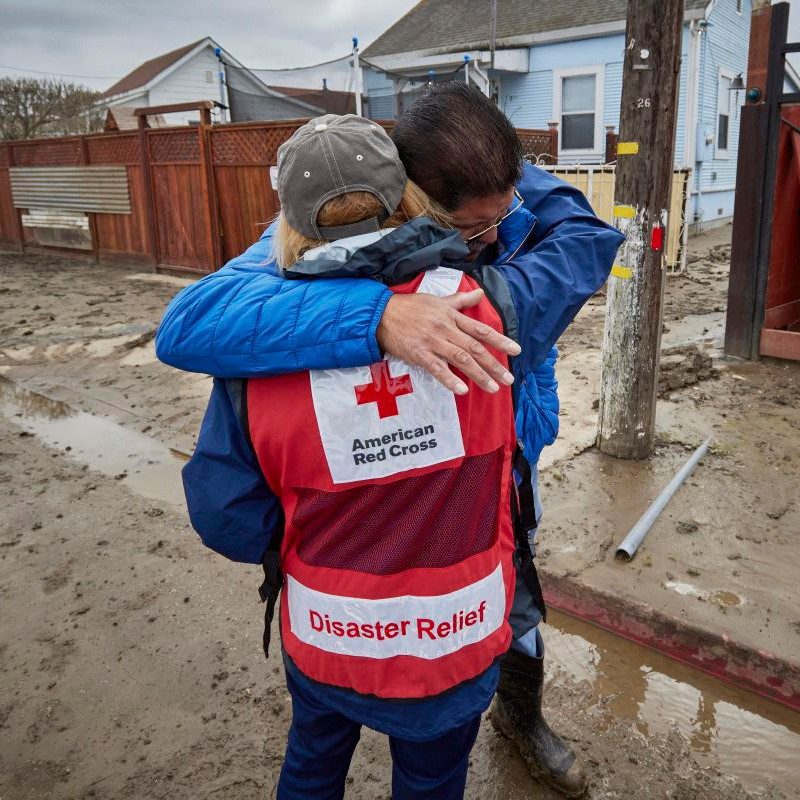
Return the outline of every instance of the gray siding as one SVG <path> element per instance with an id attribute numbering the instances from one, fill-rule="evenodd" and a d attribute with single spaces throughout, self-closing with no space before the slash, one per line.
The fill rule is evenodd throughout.
<path id="1" fill-rule="evenodd" d="M 365 92 L 368 99 L 368 116 L 372 119 L 390 120 L 396 118 L 395 86 L 393 81 L 381 73 L 365 68 L 363 72 Z"/>

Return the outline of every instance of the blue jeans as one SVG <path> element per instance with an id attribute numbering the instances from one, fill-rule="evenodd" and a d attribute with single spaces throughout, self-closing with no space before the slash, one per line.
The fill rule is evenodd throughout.
<path id="1" fill-rule="evenodd" d="M 287 685 L 292 699 L 293 717 L 288 736 L 287 750 L 277 789 L 277 800 L 341 800 L 344 796 L 346 778 L 352 756 L 360 736 L 361 725 L 306 695 L 287 673 Z M 431 741 L 409 741 L 389 737 L 392 760 L 392 800 L 461 800 L 464 794 L 469 755 L 478 734 L 480 716 L 476 716 L 472 721 Z"/>

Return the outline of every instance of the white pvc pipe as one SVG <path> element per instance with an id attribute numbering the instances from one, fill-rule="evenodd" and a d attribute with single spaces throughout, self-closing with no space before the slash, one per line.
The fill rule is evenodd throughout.
<path id="1" fill-rule="evenodd" d="M 710 446 L 711 438 L 707 438 L 697 449 L 690 458 L 662 491 L 636 523 L 616 550 L 616 556 L 627 560 L 631 559 L 661 513 L 677 490 L 693 471 Z"/>
<path id="2" fill-rule="evenodd" d="M 355 110 L 356 115 L 361 116 L 362 111 L 363 76 L 360 64 L 358 41 L 357 37 L 353 37 L 353 56 L 354 76 Z"/>

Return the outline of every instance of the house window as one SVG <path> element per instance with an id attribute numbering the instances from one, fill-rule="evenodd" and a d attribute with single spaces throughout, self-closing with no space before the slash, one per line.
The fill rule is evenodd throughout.
<path id="1" fill-rule="evenodd" d="M 732 73 L 725 73 L 720 70 L 719 81 L 717 115 L 716 158 L 728 158 L 732 96 L 730 88 L 733 77 Z"/>
<path id="2" fill-rule="evenodd" d="M 555 117 L 559 121 L 560 136 L 560 151 L 570 154 L 596 154 L 601 148 L 600 134 L 603 88 L 602 67 L 569 70 L 556 70 L 555 75 L 554 97 Z"/>

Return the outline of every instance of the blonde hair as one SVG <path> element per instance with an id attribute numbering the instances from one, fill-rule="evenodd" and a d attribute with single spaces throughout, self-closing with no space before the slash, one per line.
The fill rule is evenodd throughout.
<path id="1" fill-rule="evenodd" d="M 369 192 L 359 191 L 345 194 L 331 199 L 322 206 L 317 217 L 318 225 L 326 227 L 333 227 L 362 221 L 379 215 L 384 209 L 379 200 Z M 401 201 L 396 211 L 381 224 L 381 228 L 395 228 L 419 216 L 428 216 L 441 227 L 453 228 L 451 216 L 418 186 L 409 180 L 406 185 Z M 283 269 L 296 263 L 305 252 L 328 242 L 310 238 L 292 228 L 282 213 L 278 215 L 274 246 L 274 252 L 278 265 Z"/>

